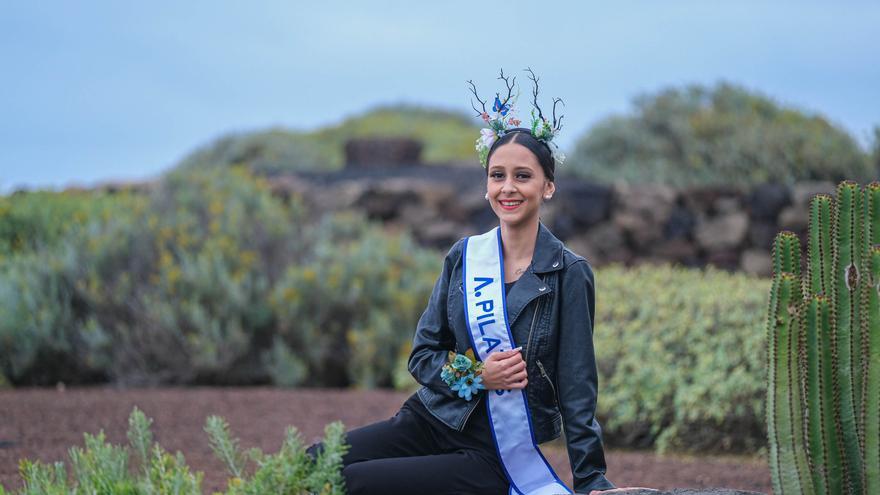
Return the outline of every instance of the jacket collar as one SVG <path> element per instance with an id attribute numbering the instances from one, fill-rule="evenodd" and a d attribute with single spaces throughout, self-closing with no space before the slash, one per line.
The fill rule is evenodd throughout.
<path id="1" fill-rule="evenodd" d="M 543 223 L 539 223 L 538 232 L 532 262 L 532 270 L 536 273 L 545 273 L 562 269 L 563 267 L 563 255 L 564 247 L 563 243 L 550 232 Z"/>

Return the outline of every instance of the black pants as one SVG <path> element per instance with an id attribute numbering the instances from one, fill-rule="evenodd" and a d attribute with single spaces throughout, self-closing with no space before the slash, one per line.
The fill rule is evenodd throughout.
<path id="1" fill-rule="evenodd" d="M 432 495 L 494 494 L 506 495 L 510 489 L 491 437 L 485 403 L 478 404 L 468 421 L 464 431 L 459 432 L 448 427 L 429 413 L 415 393 L 392 418 L 349 431 L 345 436 L 351 450 L 343 457 L 343 472 L 348 495 Z M 309 450 L 313 454 L 320 445 L 313 445 Z"/>

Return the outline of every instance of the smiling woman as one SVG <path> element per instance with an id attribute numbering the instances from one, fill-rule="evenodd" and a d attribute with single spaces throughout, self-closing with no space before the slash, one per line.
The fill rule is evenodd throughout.
<path id="1" fill-rule="evenodd" d="M 348 432 L 347 440 L 351 447 L 343 460 L 343 473 L 349 494 L 548 494 L 571 493 L 544 458 L 537 444 L 565 435 L 576 491 L 587 493 L 615 488 L 605 477 L 606 466 L 600 426 L 595 416 L 597 397 L 597 374 L 592 337 L 595 299 L 593 273 L 588 261 L 569 250 L 540 221 L 541 207 L 555 192 L 555 167 L 565 158 L 551 141 L 560 127 L 554 104 L 552 120 L 544 117 L 537 101 L 537 79 L 531 71 L 535 111 L 530 128 L 522 127 L 514 116 L 512 95 L 515 81 L 501 74 L 508 91 L 504 100 L 496 96 L 492 117 L 471 85 L 484 110 L 477 112 L 490 127 L 482 131 L 476 147 L 486 171 L 486 197 L 500 224 L 485 234 L 463 238 L 451 247 L 426 307 L 416 327 L 408 370 L 423 387 L 406 401 L 393 418 Z M 308 450 L 316 456 L 322 447 L 318 443 Z"/>

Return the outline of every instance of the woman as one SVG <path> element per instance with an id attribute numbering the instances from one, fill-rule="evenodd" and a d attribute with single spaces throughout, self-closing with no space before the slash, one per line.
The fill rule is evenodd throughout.
<path id="1" fill-rule="evenodd" d="M 518 123 L 505 101 L 495 100 L 495 120 L 480 112 L 492 130 L 494 139 L 481 138 L 481 160 L 487 168 L 486 199 L 499 220 L 499 228 L 487 234 L 458 241 L 449 251 L 427 306 L 418 323 L 408 368 L 422 388 L 410 397 L 393 418 L 347 432 L 350 449 L 343 461 L 348 494 L 447 494 L 568 493 L 534 445 L 565 435 L 576 492 L 587 493 L 615 488 L 604 476 L 606 468 L 599 424 L 594 416 L 597 398 L 597 376 L 592 337 L 594 310 L 593 274 L 586 260 L 567 249 L 540 221 L 541 204 L 552 197 L 555 187 L 556 148 L 548 142 L 557 129 L 555 115 L 550 134 L 540 133 L 540 125 L 551 123 L 541 116 L 537 131 L 511 126 Z M 485 247 L 498 246 L 497 256 L 504 293 L 497 304 L 473 298 L 486 296 L 492 276 L 472 276 L 475 244 L 483 238 Z M 449 386 L 450 351 L 461 355 L 470 350 L 483 360 L 478 369 L 479 378 L 467 385 Z M 474 308 L 491 309 L 492 319 L 512 340 L 499 333 L 496 340 L 477 320 L 488 315 L 474 315 Z M 526 488 L 525 472 L 533 473 L 541 488 Z"/>

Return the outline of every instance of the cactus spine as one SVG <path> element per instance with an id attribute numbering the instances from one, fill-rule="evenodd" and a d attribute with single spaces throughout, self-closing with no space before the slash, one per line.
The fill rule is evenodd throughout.
<path id="1" fill-rule="evenodd" d="M 770 295 L 767 326 L 768 360 L 767 422 L 774 493 L 821 494 L 853 493 L 857 494 L 880 493 L 880 183 L 872 183 L 863 190 L 855 182 L 845 181 L 838 186 L 836 203 L 829 195 L 818 195 L 811 200 L 806 275 L 800 276 L 800 249 L 797 237 L 789 232 L 778 233 L 773 246 L 773 282 Z"/>

